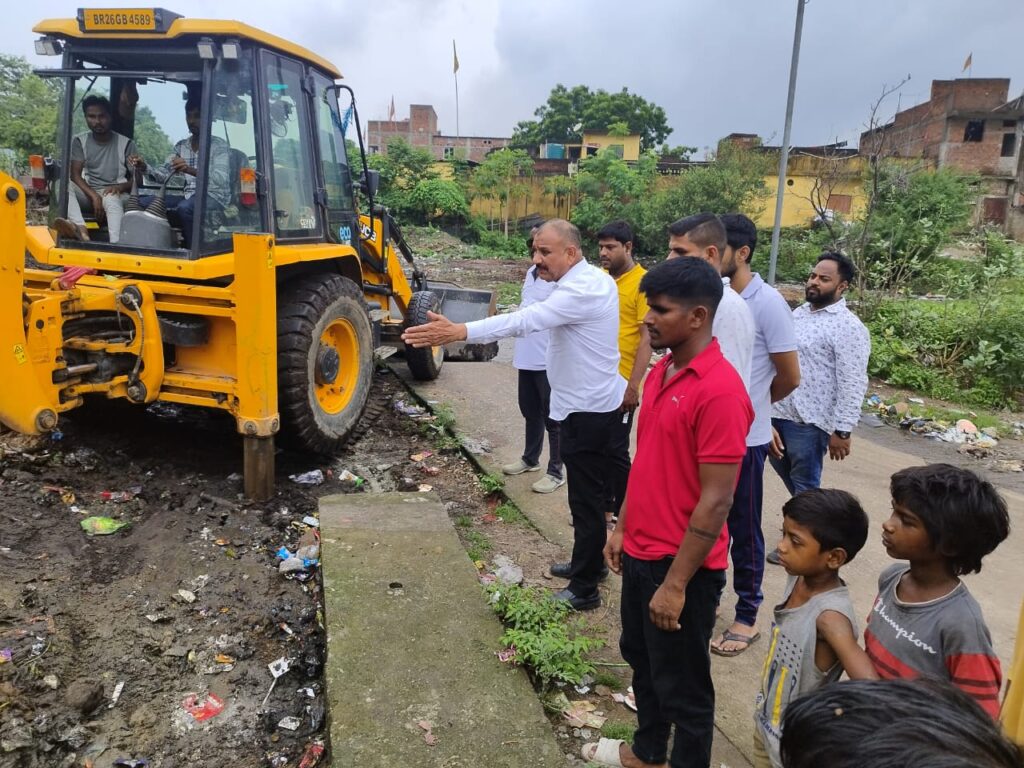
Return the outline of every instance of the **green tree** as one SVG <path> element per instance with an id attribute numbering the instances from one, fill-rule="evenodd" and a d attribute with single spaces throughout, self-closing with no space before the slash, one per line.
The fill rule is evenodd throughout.
<path id="1" fill-rule="evenodd" d="M 626 134 L 639 134 L 641 138 L 641 150 L 649 150 L 664 142 L 671 132 L 664 109 L 625 88 L 618 92 L 610 93 L 601 89 L 592 92 L 588 86 L 578 85 L 570 89 L 559 83 L 552 90 L 546 103 L 535 111 L 536 120 L 519 122 L 513 132 L 512 147 L 528 148 L 544 142 L 575 143 L 581 140 L 583 131 L 605 132 L 613 125 L 621 131 L 621 123 L 629 128 Z"/>
<path id="2" fill-rule="evenodd" d="M 408 215 L 413 209 L 409 196 L 420 182 L 437 177 L 433 156 L 428 150 L 414 147 L 402 138 L 396 138 L 388 142 L 386 154 L 376 154 L 368 157 L 368 167 L 380 171 L 380 184 L 378 201 L 400 216 Z"/>
<path id="3" fill-rule="evenodd" d="M 465 220 L 469 215 L 469 206 L 462 188 L 455 180 L 436 178 L 428 178 L 418 182 L 408 194 L 407 203 L 409 210 L 419 222 L 424 224 L 439 218 L 455 218 Z"/>
<path id="4" fill-rule="evenodd" d="M 496 199 L 499 203 L 499 215 L 502 219 L 505 238 L 509 236 L 509 207 L 513 201 L 526 195 L 529 191 L 529 184 L 524 180 L 533 175 L 534 162 L 523 149 L 504 148 L 488 154 L 473 174 L 473 190 L 480 196 L 486 199 Z"/>
<path id="5" fill-rule="evenodd" d="M 0 54 L 0 111 L 5 117 L 0 123 L 0 146 L 13 150 L 17 153 L 20 162 L 25 162 L 30 154 L 53 155 L 56 150 L 56 128 L 60 96 L 62 89 L 58 81 L 40 78 L 32 73 L 32 67 L 24 57 L 13 56 Z"/>
<path id="6" fill-rule="evenodd" d="M 772 171 L 773 161 L 769 156 L 724 144 L 721 150 L 710 163 L 689 168 L 656 191 L 649 203 L 650 208 L 639 229 L 643 242 L 657 245 L 656 250 L 660 251 L 666 242 L 668 225 L 684 216 L 704 211 L 720 214 L 741 211 L 755 219 L 763 207 L 763 201 L 769 192 L 764 179 Z"/>
<path id="7" fill-rule="evenodd" d="M 148 106 L 139 106 L 135 111 L 134 140 L 138 152 L 150 166 L 158 166 L 164 163 L 173 150 L 173 144 L 171 140 L 157 122 L 154 115 Z"/>
<path id="8" fill-rule="evenodd" d="M 580 197 L 570 219 L 580 228 L 584 236 L 592 240 L 598 230 L 610 220 L 621 218 L 629 222 L 637 232 L 642 231 L 649 216 L 649 200 L 653 192 L 657 178 L 656 167 L 657 161 L 653 154 L 645 152 L 635 164 L 628 163 L 620 158 L 611 148 L 605 148 L 593 156 L 581 161 L 575 184 Z"/>

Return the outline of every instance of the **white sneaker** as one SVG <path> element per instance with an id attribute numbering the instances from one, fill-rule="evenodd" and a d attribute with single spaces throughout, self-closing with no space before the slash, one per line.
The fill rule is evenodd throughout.
<path id="1" fill-rule="evenodd" d="M 507 475 L 517 475 L 529 472 L 540 471 L 540 465 L 529 465 L 519 458 L 515 463 L 507 464 L 502 466 L 502 472 Z"/>
<path id="2" fill-rule="evenodd" d="M 547 473 L 543 478 L 532 484 L 532 490 L 535 492 L 545 494 L 553 492 L 565 484 L 565 478 L 557 478 Z"/>

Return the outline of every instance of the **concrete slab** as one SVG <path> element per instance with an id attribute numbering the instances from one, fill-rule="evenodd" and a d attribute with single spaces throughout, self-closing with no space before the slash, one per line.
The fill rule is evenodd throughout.
<path id="1" fill-rule="evenodd" d="M 441 376 L 434 382 L 415 382 L 415 388 L 424 398 L 450 404 L 459 430 L 470 437 L 488 439 L 494 450 L 482 460 L 496 471 L 501 464 L 517 460 L 522 448 L 522 421 L 516 403 L 517 373 L 510 363 L 509 347 L 503 341 L 502 352 L 493 363 L 446 363 Z M 822 486 L 845 489 L 858 497 L 871 519 L 871 533 L 864 549 L 842 573 L 853 595 L 858 617 L 866 618 L 876 592 L 878 574 L 892 562 L 880 543 L 881 523 L 890 514 L 889 478 L 897 469 L 926 462 L 913 452 L 916 444 L 909 440 L 899 451 L 885 443 L 884 430 L 856 429 L 851 457 L 842 462 L 826 461 Z M 1024 567 L 1024 496 L 1002 488 L 1011 512 L 1011 537 L 985 561 L 982 573 L 966 577 L 965 582 L 980 603 L 1005 670 L 1013 651 L 1022 596 L 1020 585 Z M 713 656 L 713 671 L 717 693 L 715 766 L 723 762 L 731 768 L 748 764 L 735 759 L 735 749 L 750 757 L 753 705 L 765 651 L 763 640 L 740 656 L 728 659 Z M 531 492 L 529 486 L 538 475 L 534 473 L 506 479 L 507 493 L 549 540 L 571 549 L 572 533 L 564 488 L 546 497 Z M 763 530 L 771 547 L 781 532 L 781 507 L 789 495 L 770 466 L 766 468 Z M 759 627 L 764 632 L 770 625 L 770 608 L 780 600 L 786 579 L 783 569 L 769 565 L 763 587 L 765 598 Z M 724 593 L 719 631 L 732 622 L 735 600 L 730 585 Z M 618 586 L 613 579 L 609 580 L 609 603 L 617 600 Z M 401 366 L 395 370 L 404 376 Z"/>
<path id="2" fill-rule="evenodd" d="M 537 697 L 524 672 L 500 663 L 494 655 L 501 632 L 500 623 L 486 606 L 474 570 L 440 502 L 431 495 L 416 493 L 334 495 L 320 500 L 320 512 L 328 642 L 327 685 L 334 766 L 487 766 L 506 767 L 564 765 L 564 759 Z M 428 722 L 437 745 L 428 746 L 420 721 Z"/>

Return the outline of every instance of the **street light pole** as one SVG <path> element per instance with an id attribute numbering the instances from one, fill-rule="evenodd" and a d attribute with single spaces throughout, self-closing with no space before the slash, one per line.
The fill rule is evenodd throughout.
<path id="1" fill-rule="evenodd" d="M 797 0 L 797 10 L 789 82 L 784 132 L 779 163 L 775 213 L 772 236 L 768 280 L 769 284 L 774 284 L 778 257 L 783 203 L 790 145 L 790 140 L 802 30 L 804 7 L 809 0 Z"/>

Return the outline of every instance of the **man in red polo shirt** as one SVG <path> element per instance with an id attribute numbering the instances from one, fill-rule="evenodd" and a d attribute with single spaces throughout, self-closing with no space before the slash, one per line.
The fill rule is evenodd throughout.
<path id="1" fill-rule="evenodd" d="M 632 669 L 639 724 L 632 745 L 607 739 L 584 747 L 584 758 L 629 768 L 653 765 L 708 768 L 710 761 L 714 721 L 714 690 L 711 676 L 709 646 L 719 598 L 726 581 L 728 534 L 725 525 L 754 412 L 741 377 L 725 358 L 712 334 L 713 317 L 724 292 L 717 270 L 701 259 L 674 259 L 653 268 L 640 283 L 650 308 L 644 320 L 654 348 L 671 350 L 648 374 L 639 415 L 637 449 L 618 523 L 604 550 L 609 568 L 623 575 L 621 605 L 622 631 L 619 650 Z M 670 755 L 667 746 L 673 724 L 676 732 Z"/>

